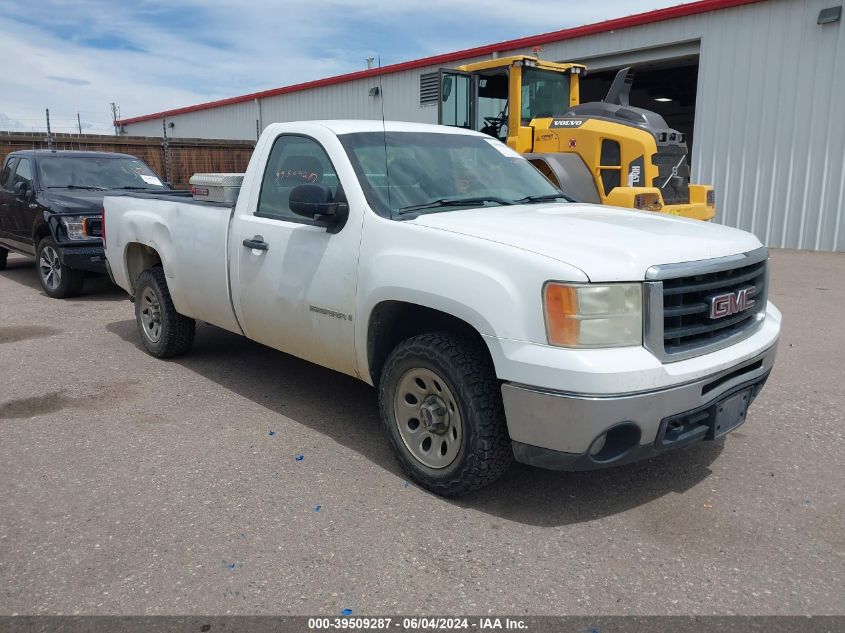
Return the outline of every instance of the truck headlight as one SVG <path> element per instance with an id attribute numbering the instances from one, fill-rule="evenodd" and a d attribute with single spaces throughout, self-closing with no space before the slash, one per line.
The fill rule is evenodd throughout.
<path id="1" fill-rule="evenodd" d="M 61 218 L 62 223 L 66 230 L 67 235 L 70 240 L 80 240 L 89 239 L 86 233 L 85 226 L 84 217 L 74 216 L 66 216 Z"/>
<path id="2" fill-rule="evenodd" d="M 545 319 L 548 341 L 551 345 L 582 348 L 593 348 L 635 346 L 642 344 L 642 308 L 643 302 L 642 285 L 638 283 L 598 284 L 566 284 L 548 281 L 543 289 Z"/>

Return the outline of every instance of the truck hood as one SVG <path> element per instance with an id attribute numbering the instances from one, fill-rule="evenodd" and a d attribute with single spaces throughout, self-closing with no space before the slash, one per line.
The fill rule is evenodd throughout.
<path id="1" fill-rule="evenodd" d="M 56 213 L 69 214 L 99 213 L 102 209 L 104 196 L 109 193 L 105 191 L 91 191 L 87 190 L 71 192 L 50 190 L 41 193 L 37 198 L 40 204 Z"/>
<path id="2" fill-rule="evenodd" d="M 759 240 L 750 233 L 712 223 L 647 212 L 577 203 L 555 203 L 491 207 L 424 214 L 410 221 L 414 224 L 500 243 L 555 259 L 580 269 L 594 282 L 644 280 L 647 269 L 653 265 L 703 260 L 751 251 L 761 246 Z"/>

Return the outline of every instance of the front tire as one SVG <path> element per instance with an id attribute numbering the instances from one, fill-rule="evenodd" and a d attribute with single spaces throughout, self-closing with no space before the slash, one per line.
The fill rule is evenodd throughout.
<path id="1" fill-rule="evenodd" d="M 512 446 L 507 430 L 500 389 L 491 360 L 483 342 L 470 337 L 446 332 L 419 335 L 400 343 L 390 354 L 382 372 L 379 389 L 381 416 L 397 459 L 409 477 L 422 486 L 442 496 L 458 496 L 489 485 L 503 474 L 513 462 Z"/>
<path id="2" fill-rule="evenodd" d="M 139 275 L 136 285 L 135 298 L 136 321 L 144 348 L 151 355 L 158 358 L 169 358 L 184 354 L 191 348 L 195 334 L 195 320 L 179 314 L 174 307 L 167 285 L 163 269 L 158 267 L 146 270 Z"/>
<path id="3" fill-rule="evenodd" d="M 68 298 L 79 294 L 83 288 L 85 276 L 84 272 L 66 267 L 61 261 L 57 244 L 51 237 L 45 237 L 39 242 L 36 253 L 36 263 L 40 284 L 45 293 L 52 298 Z"/>
<path id="4" fill-rule="evenodd" d="M 7 265 L 7 260 L 9 251 L 7 249 L 0 247 L 0 270 L 4 270 Z"/>

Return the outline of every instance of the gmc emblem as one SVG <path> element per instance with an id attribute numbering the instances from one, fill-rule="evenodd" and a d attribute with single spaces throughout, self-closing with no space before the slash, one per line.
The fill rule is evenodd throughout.
<path id="1" fill-rule="evenodd" d="M 714 296 L 710 298 L 710 313 L 709 315 L 711 319 L 719 319 L 742 312 L 754 306 L 756 302 L 752 297 L 756 292 L 756 287 L 748 287 L 739 290 L 734 293 L 727 293 Z"/>

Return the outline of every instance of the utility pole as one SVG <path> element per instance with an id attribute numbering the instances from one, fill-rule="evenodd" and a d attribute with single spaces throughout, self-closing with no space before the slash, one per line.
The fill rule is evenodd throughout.
<path id="1" fill-rule="evenodd" d="M 48 148 L 52 150 L 52 139 L 50 123 L 50 117 L 49 108 L 46 108 L 46 116 L 47 132 L 47 136 Z"/>
<path id="2" fill-rule="evenodd" d="M 111 102 L 110 104 L 112 116 L 113 124 L 114 122 L 115 135 L 118 136 L 119 134 L 119 128 L 117 122 L 119 119 L 119 106 L 116 105 L 115 102 Z"/>
<path id="3" fill-rule="evenodd" d="M 169 145 L 166 129 L 166 119 L 162 117 L 163 142 L 162 144 L 165 181 L 170 182 L 168 149 Z"/>
<path id="4" fill-rule="evenodd" d="M 82 131 L 80 114 L 78 113 L 77 112 L 78 128 L 80 137 L 82 135 Z"/>

